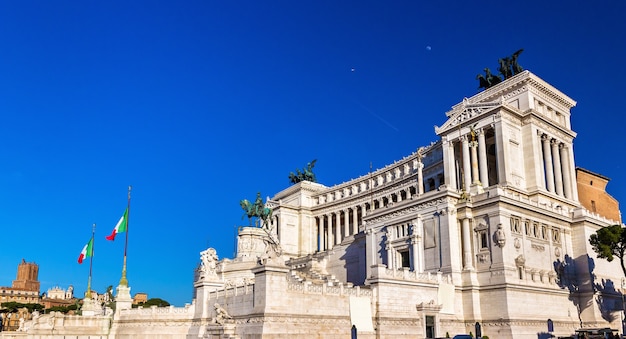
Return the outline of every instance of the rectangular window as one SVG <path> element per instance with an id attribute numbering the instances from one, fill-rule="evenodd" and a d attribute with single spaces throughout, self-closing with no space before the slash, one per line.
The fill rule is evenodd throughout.
<path id="1" fill-rule="evenodd" d="M 400 252 L 402 263 L 401 261 L 402 267 L 404 267 L 410 268 L 410 260 L 409 251 L 404 251 Z"/>
<path id="2" fill-rule="evenodd" d="M 480 237 L 480 244 L 481 249 L 488 249 L 488 236 L 486 231 L 480 231 L 479 235 Z"/>
<path id="3" fill-rule="evenodd" d="M 425 316 L 425 328 L 426 338 L 435 338 L 435 321 L 434 316 Z"/>
<path id="4" fill-rule="evenodd" d="M 594 212 L 596 212 L 596 204 L 594 200 L 591 201 L 592 212 L 596 213 Z"/>

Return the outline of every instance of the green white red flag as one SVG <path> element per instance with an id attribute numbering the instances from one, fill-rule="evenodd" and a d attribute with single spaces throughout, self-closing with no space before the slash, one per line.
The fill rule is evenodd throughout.
<path id="1" fill-rule="evenodd" d="M 128 212 L 128 208 L 127 208 L 124 213 L 123 215 L 119 220 L 114 229 L 110 235 L 105 237 L 108 240 L 113 241 L 118 233 L 126 232 L 127 230 Z"/>
<path id="2" fill-rule="evenodd" d="M 88 257 L 92 257 L 93 255 L 93 236 L 89 241 L 83 248 L 78 258 L 78 263 L 81 264 L 82 264 L 83 260 Z"/>

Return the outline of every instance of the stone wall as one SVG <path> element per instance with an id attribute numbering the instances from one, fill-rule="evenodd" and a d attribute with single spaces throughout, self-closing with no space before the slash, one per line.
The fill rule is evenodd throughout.
<path id="1" fill-rule="evenodd" d="M 119 310 L 114 316 L 110 334 L 110 338 L 123 339 L 150 338 L 169 339 L 174 339 L 185 338 L 189 333 L 192 323 L 195 307 L 194 305 L 187 305 L 184 307 L 159 307 L 153 306 L 149 308 L 142 308 Z"/>
<path id="2" fill-rule="evenodd" d="M 59 312 L 51 312 L 51 313 L 35 317 L 30 321 L 26 322 L 24 326 L 29 339 L 56 339 L 67 338 L 68 336 L 79 339 L 96 338 L 108 338 L 112 320 L 110 316 L 93 316 L 89 317 L 74 315 L 65 315 Z"/>

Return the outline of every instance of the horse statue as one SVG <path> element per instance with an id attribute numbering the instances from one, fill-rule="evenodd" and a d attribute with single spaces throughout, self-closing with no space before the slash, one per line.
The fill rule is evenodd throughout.
<path id="1" fill-rule="evenodd" d="M 479 89 L 482 88 L 487 89 L 501 82 L 502 80 L 500 77 L 492 74 L 489 68 L 485 68 L 484 71 L 485 72 L 485 76 L 481 75 L 483 74 L 478 74 L 476 78 L 477 79 L 479 80 Z"/>
<path id="2" fill-rule="evenodd" d="M 290 173 L 289 178 L 290 182 L 293 184 L 300 183 L 298 182 L 305 181 L 316 182 L 316 178 L 315 175 L 312 170 L 316 162 L 316 159 L 315 159 L 308 163 L 307 162 L 307 166 L 301 170 L 300 169 L 296 169 L 296 173 L 292 172 Z"/>
<path id="3" fill-rule="evenodd" d="M 478 74 L 476 77 L 477 80 L 479 80 L 479 89 L 486 89 L 490 87 L 488 82 L 486 78 L 481 74 Z"/>
<path id="4" fill-rule="evenodd" d="M 523 49 L 520 49 L 514 53 L 513 54 L 510 59 L 511 59 L 511 65 L 513 73 L 513 75 L 515 75 L 520 73 L 524 70 L 523 69 L 517 62 L 518 57 L 523 51 Z"/>
<path id="5" fill-rule="evenodd" d="M 523 51 L 523 49 L 520 49 L 508 57 L 498 59 L 499 64 L 498 71 L 502 77 L 492 74 L 488 67 L 484 69 L 485 75 L 479 74 L 475 77 L 479 81 L 479 89 L 487 89 L 503 81 L 508 79 L 517 74 L 521 73 L 523 69 L 517 62 L 518 57 Z"/>
<path id="6" fill-rule="evenodd" d="M 500 65 L 498 69 L 500 73 L 503 77 L 505 80 L 509 78 L 513 75 L 511 68 L 511 59 L 510 57 L 507 57 L 499 59 L 499 63 Z"/>
<path id="7" fill-rule="evenodd" d="M 261 193 L 259 191 L 253 204 L 246 199 L 240 200 L 240 205 L 244 211 L 242 219 L 247 216 L 251 226 L 252 226 L 252 218 L 258 218 L 255 221 L 255 226 L 258 227 L 259 220 L 262 221 L 261 227 L 269 227 L 269 223 L 271 219 L 272 214 L 272 210 L 265 206 L 261 197 Z"/>

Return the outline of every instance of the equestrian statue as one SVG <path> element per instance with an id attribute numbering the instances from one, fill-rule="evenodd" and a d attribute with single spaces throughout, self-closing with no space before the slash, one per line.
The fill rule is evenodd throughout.
<path id="1" fill-rule="evenodd" d="M 240 205 L 244 211 L 244 216 L 243 214 L 242 219 L 247 216 L 251 227 L 252 225 L 252 219 L 255 218 L 255 227 L 269 228 L 269 224 L 271 221 L 272 211 L 270 208 L 266 207 L 262 200 L 260 191 L 258 192 L 254 203 L 252 203 L 246 199 L 240 200 Z M 259 221 L 261 221 L 261 225 L 259 227 Z"/>

